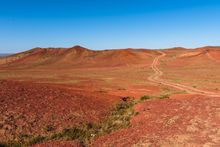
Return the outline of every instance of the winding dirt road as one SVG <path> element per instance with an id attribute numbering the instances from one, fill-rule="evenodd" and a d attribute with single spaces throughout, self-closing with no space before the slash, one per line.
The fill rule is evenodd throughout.
<path id="1" fill-rule="evenodd" d="M 139 113 L 131 119 L 131 127 L 119 130 L 115 132 L 99 137 L 92 142 L 92 146 L 96 146 L 101 147 L 101 146 L 130 147 L 151 146 L 155 147 L 160 146 L 185 147 L 189 146 L 200 147 L 215 147 L 219 146 L 220 142 L 220 135 L 219 137 L 220 129 L 220 123 L 219 110 L 220 103 L 219 94 L 214 93 L 193 88 L 192 87 L 170 82 L 160 78 L 164 74 L 158 67 L 161 58 L 165 57 L 166 53 L 159 51 L 160 55 L 155 58 L 151 66 L 151 67 L 155 73 L 150 76 L 149 80 L 155 83 L 159 83 L 176 88 L 181 90 L 185 90 L 190 93 L 195 93 L 191 94 L 173 95 L 172 98 L 164 100 L 152 100 L 143 102 L 138 104 L 134 106 L 135 111 Z"/>
<path id="2" fill-rule="evenodd" d="M 198 89 L 188 86 L 176 83 L 170 82 L 160 78 L 164 73 L 156 66 L 159 64 L 160 59 L 166 56 L 166 53 L 162 52 L 163 51 L 158 51 L 161 55 L 158 56 L 154 59 L 152 65 L 151 63 L 151 67 L 155 73 L 148 78 L 149 81 L 162 84 L 168 86 L 173 87 L 177 89 L 186 91 L 187 92 L 192 94 L 196 94 L 215 97 L 220 97 L 220 94 L 219 94 L 212 92 L 207 91 Z"/>

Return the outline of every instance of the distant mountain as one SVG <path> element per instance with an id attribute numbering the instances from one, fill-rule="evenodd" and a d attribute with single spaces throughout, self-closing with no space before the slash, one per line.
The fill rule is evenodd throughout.
<path id="1" fill-rule="evenodd" d="M 11 55 L 11 54 L 2 53 L 2 55 L 0 52 L 0 57 L 3 57 Z"/>

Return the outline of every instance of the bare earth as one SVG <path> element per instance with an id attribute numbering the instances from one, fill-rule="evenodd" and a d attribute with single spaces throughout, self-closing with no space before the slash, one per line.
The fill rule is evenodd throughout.
<path id="1" fill-rule="evenodd" d="M 48 125 L 52 125 L 55 129 L 52 133 L 61 130 L 66 127 L 79 125 L 84 122 L 98 122 L 103 120 L 108 115 L 111 108 L 123 97 L 128 96 L 138 98 L 144 95 L 157 96 L 166 94 L 170 95 L 170 99 L 156 99 L 148 100 L 135 106 L 135 110 L 140 113 L 131 119 L 132 126 L 95 139 L 91 142 L 91 146 L 97 147 L 124 146 L 128 147 L 151 146 L 155 147 L 160 146 L 182 147 L 195 146 L 214 147 L 220 146 L 220 70 L 220 47 L 207 47 L 190 50 L 182 48 L 176 48 L 158 51 L 141 49 L 137 50 L 128 49 L 124 50 L 118 50 L 92 51 L 78 46 L 68 49 L 36 49 L 10 56 L 7 60 L 4 58 L 0 60 L 0 101 L 2 106 L 0 109 L 0 142 L 14 138 L 22 133 L 35 135 L 39 134 L 43 135 L 47 133 L 44 128 Z M 51 141 L 36 145 L 36 147 L 65 146 L 81 146 L 77 141 Z"/>
<path id="2" fill-rule="evenodd" d="M 208 147 L 211 146 L 220 146 L 220 95 L 216 93 L 201 90 L 180 84 L 169 82 L 165 80 L 159 79 L 163 74 L 157 66 L 160 58 L 164 57 L 166 54 L 160 51 L 161 55 L 155 58 L 151 67 L 156 73 L 149 77 L 150 81 L 162 84 L 186 91 L 193 94 L 185 94 L 173 95 L 170 99 L 162 100 L 155 100 L 136 105 L 136 109 L 140 114 L 132 119 L 132 128 L 122 130 L 99 138 L 93 142 L 93 146 L 135 146 L 133 147 L 140 146 L 171 146 L 175 147 L 200 146 Z"/>
<path id="3" fill-rule="evenodd" d="M 178 89 L 183 90 L 189 93 L 196 94 L 204 95 L 209 96 L 220 97 L 220 94 L 208 91 L 202 90 L 188 86 L 181 84 L 170 82 L 159 78 L 164 74 L 162 71 L 161 72 L 157 66 L 160 58 L 164 57 L 165 56 L 167 55 L 163 52 L 159 51 L 161 54 L 161 55 L 155 58 L 151 66 L 151 67 L 155 72 L 155 74 L 154 74 L 148 78 L 149 80 L 150 81 L 162 84 L 164 85 L 173 87 Z"/>

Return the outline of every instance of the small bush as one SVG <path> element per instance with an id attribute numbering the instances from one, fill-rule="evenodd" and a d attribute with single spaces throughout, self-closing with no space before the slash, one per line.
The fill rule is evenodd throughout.
<path id="1" fill-rule="evenodd" d="M 115 106 L 115 107 L 111 114 L 106 120 L 99 124 L 87 123 L 82 125 L 78 127 L 68 128 L 70 129 L 65 129 L 61 132 L 56 134 L 54 134 L 48 139 L 59 139 L 64 138 L 69 140 L 73 140 L 78 139 L 83 145 L 88 144 L 92 137 L 99 136 L 107 134 L 119 129 L 124 128 L 126 128 L 130 126 L 130 120 L 133 115 L 135 115 L 135 113 L 132 107 L 133 107 L 134 104 L 133 101 L 127 102 L 123 101 Z"/>
<path id="2" fill-rule="evenodd" d="M 118 90 L 126 90 L 126 88 L 118 88 Z"/>
<path id="3" fill-rule="evenodd" d="M 97 92 L 103 93 L 107 93 L 107 91 L 103 89 L 101 89 Z"/>
<path id="4" fill-rule="evenodd" d="M 170 97 L 169 94 L 164 94 L 166 95 L 162 95 L 158 98 L 162 99 L 165 99 Z"/>
<path id="5" fill-rule="evenodd" d="M 6 144 L 5 144 L 1 142 L 0 143 L 0 147 L 6 147 Z"/>
<path id="6" fill-rule="evenodd" d="M 62 138 L 63 136 L 63 134 L 61 133 L 56 133 L 54 134 L 49 138 L 53 140 L 56 139 L 56 140 Z"/>
<path id="7" fill-rule="evenodd" d="M 139 112 L 135 112 L 135 116 L 141 114 Z"/>
<path id="8" fill-rule="evenodd" d="M 21 134 L 20 133 L 19 138 L 29 138 L 31 136 L 27 134 Z"/>
<path id="9" fill-rule="evenodd" d="M 128 102 L 133 100 L 129 97 L 122 97 L 121 100 L 125 102 Z"/>
<path id="10" fill-rule="evenodd" d="M 53 131 L 54 130 L 56 129 L 51 125 L 47 125 L 44 129 L 44 131 L 49 132 Z"/>
<path id="11" fill-rule="evenodd" d="M 22 143 L 15 141 L 9 141 L 8 143 L 4 144 L 5 143 L 0 143 L 0 147 L 22 147 Z"/>
<path id="12" fill-rule="evenodd" d="M 83 146 L 89 144 L 90 140 L 94 137 L 103 135 L 108 134 L 115 131 L 119 129 L 126 128 L 130 127 L 130 120 L 133 116 L 139 114 L 134 111 L 133 106 L 138 103 L 142 101 L 140 100 L 134 100 L 130 98 L 126 98 L 126 101 L 123 101 L 115 106 L 115 107 L 112 111 L 111 115 L 106 118 L 103 122 L 96 124 L 90 123 L 86 123 L 76 127 L 65 129 L 62 132 L 53 134 L 53 135 L 45 137 L 43 136 L 38 136 L 31 139 L 25 143 L 23 145 L 24 145 L 29 146 L 40 143 L 44 141 L 53 140 L 63 139 L 72 140 L 79 140 Z M 45 131 L 51 131 L 54 129 L 53 126 L 49 125 L 44 128 Z M 23 144 L 14 145 L 13 143 L 12 145 L 8 147 L 21 147 Z M 29 136 L 24 134 L 20 136 L 22 137 L 20 138 L 27 138 L 31 136 Z M 143 100 L 148 99 L 150 98 L 146 96 L 141 99 Z"/>
<path id="13" fill-rule="evenodd" d="M 89 129 L 88 132 L 85 128 L 85 131 L 83 128 L 79 128 L 75 127 L 70 129 L 65 129 L 63 132 L 63 136 L 67 138 L 68 139 L 69 139 L 73 140 L 78 139 L 83 142 L 87 140 L 89 137 Z"/>
<path id="14" fill-rule="evenodd" d="M 32 138 L 28 143 L 29 146 L 32 145 L 39 143 L 40 143 L 46 140 L 46 137 L 42 136 L 39 136 Z"/>
<path id="15" fill-rule="evenodd" d="M 139 99 L 142 101 L 150 99 L 150 96 L 145 96 L 147 95 L 143 96 Z"/>

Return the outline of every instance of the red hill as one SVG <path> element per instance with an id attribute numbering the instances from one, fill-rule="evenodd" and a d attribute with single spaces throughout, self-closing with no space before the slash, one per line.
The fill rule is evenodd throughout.
<path id="1" fill-rule="evenodd" d="M 72 68 L 93 67 L 110 67 L 123 66 L 141 64 L 146 64 L 153 55 L 154 51 L 139 49 L 135 50 L 131 49 L 107 50 L 97 51 L 90 50 L 80 46 L 75 46 L 71 48 L 35 48 L 31 50 L 13 55 L 5 59 L 0 62 L 3 66 L 21 68 L 49 68 L 47 67 L 54 68 Z"/>

